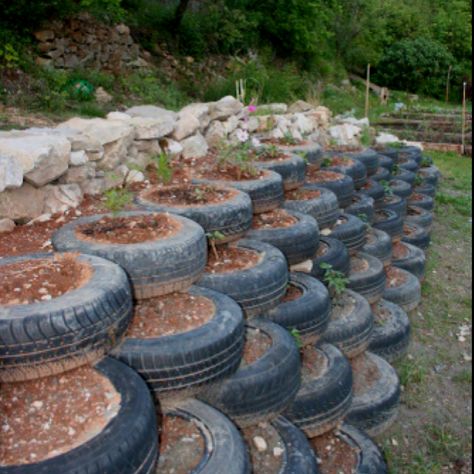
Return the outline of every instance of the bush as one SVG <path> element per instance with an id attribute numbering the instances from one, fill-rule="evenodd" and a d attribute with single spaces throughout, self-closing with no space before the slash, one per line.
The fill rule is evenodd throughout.
<path id="1" fill-rule="evenodd" d="M 437 97 L 443 97 L 446 85 L 446 78 L 449 67 L 457 63 L 447 48 L 440 43 L 426 38 L 418 38 L 416 39 L 407 39 L 396 43 L 387 50 L 377 68 L 375 81 L 381 84 L 401 90 Z"/>

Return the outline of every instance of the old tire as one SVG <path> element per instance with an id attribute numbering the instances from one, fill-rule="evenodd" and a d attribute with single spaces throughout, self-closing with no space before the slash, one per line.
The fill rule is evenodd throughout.
<path id="1" fill-rule="evenodd" d="M 337 178 L 329 180 L 319 181 L 311 180 L 311 178 L 307 176 L 305 187 L 309 189 L 315 189 L 324 188 L 330 190 L 337 196 L 340 208 L 344 208 L 351 204 L 352 197 L 355 191 L 354 183 L 351 177 L 342 173 L 335 173 Z M 324 170 L 320 173 L 326 173 Z"/>
<path id="2" fill-rule="evenodd" d="M 304 432 L 309 439 L 320 436 L 336 428 L 346 416 L 351 406 L 353 391 L 352 386 L 353 382 L 352 371 L 350 364 L 344 355 L 335 347 L 329 344 L 321 344 L 317 349 L 321 356 L 325 358 L 326 365 L 319 377 L 304 380 L 296 398 L 290 407 L 286 410 L 284 415 Z"/>
<path id="3" fill-rule="evenodd" d="M 382 299 L 385 290 L 386 280 L 385 270 L 382 261 L 375 257 L 362 253 L 358 253 L 351 261 L 351 271 L 349 275 L 349 281 L 348 288 L 366 298 L 369 304 L 374 304 Z M 367 263 L 367 269 L 360 271 L 355 271 L 352 263 L 358 259 Z"/>
<path id="4" fill-rule="evenodd" d="M 372 386 L 368 387 L 361 393 L 354 393 L 354 396 L 351 408 L 347 417 L 347 422 L 366 432 L 371 436 L 375 437 L 381 435 L 390 428 L 398 416 L 400 403 L 401 391 L 401 385 L 396 370 L 385 360 L 369 352 L 362 356 L 371 361 L 377 368 L 379 372 L 379 377 Z M 354 381 L 357 383 L 358 372 L 354 371 Z"/>
<path id="5" fill-rule="evenodd" d="M 344 174 L 352 178 L 353 180 L 355 189 L 358 190 L 367 183 L 368 176 L 367 169 L 363 163 L 358 160 L 352 159 L 348 156 L 344 155 L 343 156 L 351 161 L 350 165 L 346 166 L 330 166 L 324 169 Z M 335 156 L 339 156 L 336 153 Z"/>
<path id="6" fill-rule="evenodd" d="M 285 256 L 288 262 L 289 266 L 296 265 L 313 257 L 318 249 L 320 237 L 319 227 L 315 219 L 311 216 L 293 211 L 285 211 L 297 221 L 294 225 L 287 227 L 257 229 L 253 229 L 248 232 L 246 237 L 249 239 L 266 243 L 279 249 Z"/>
<path id="7" fill-rule="evenodd" d="M 205 288 L 193 287 L 188 291 L 192 296 L 208 298 L 215 305 L 215 313 L 212 319 L 202 326 L 187 332 L 164 337 L 158 337 L 142 339 L 128 338 L 113 351 L 113 356 L 139 373 L 157 397 L 193 396 L 212 384 L 235 373 L 241 362 L 244 344 L 244 322 L 242 310 L 233 300 L 226 296 Z"/>
<path id="8" fill-rule="evenodd" d="M 369 345 L 374 326 L 374 318 L 369 304 L 365 298 L 351 290 L 347 290 L 344 295 L 354 299 L 354 307 L 348 314 L 336 319 L 332 317 L 328 328 L 321 341 L 334 345 L 340 349 L 348 358 L 354 358 L 366 351 Z M 334 311 L 334 305 L 337 304 L 337 298 L 333 304 L 333 313 Z"/>
<path id="9" fill-rule="evenodd" d="M 396 271 L 403 279 L 403 283 L 398 286 L 392 286 L 388 285 L 384 293 L 384 299 L 399 306 L 408 313 L 414 310 L 418 307 L 422 300 L 421 285 L 417 277 L 405 270 L 397 268 L 393 268 L 392 271 Z M 390 283 L 389 277 L 386 282 Z"/>
<path id="10" fill-rule="evenodd" d="M 315 199 L 295 201 L 291 200 L 286 200 L 283 207 L 285 209 L 298 212 L 309 215 L 317 221 L 320 229 L 324 229 L 332 226 L 337 220 L 340 210 L 339 203 L 337 197 L 333 192 L 323 188 L 318 189 L 312 188 L 312 190 L 320 191 L 320 197 Z"/>
<path id="11" fill-rule="evenodd" d="M 344 275 L 348 275 L 350 266 L 350 258 L 349 253 L 345 245 L 340 241 L 336 239 L 323 237 L 320 242 L 320 248 L 316 257 L 313 261 L 312 276 L 324 282 L 324 278 L 326 271 L 320 266 L 323 264 L 327 264 L 332 266 L 334 270 L 343 273 Z"/>
<path id="12" fill-rule="evenodd" d="M 436 198 L 437 190 L 435 186 L 427 184 L 421 184 L 423 185 L 416 186 L 413 188 L 413 192 L 417 194 L 421 194 L 427 196 L 428 196 L 434 199 Z"/>
<path id="13" fill-rule="evenodd" d="M 368 237 L 368 241 L 362 250 L 362 252 L 377 258 L 382 261 L 383 265 L 386 267 L 391 265 L 392 261 L 392 255 L 393 244 L 391 238 L 387 233 L 377 229 L 373 228 L 369 230 Z"/>
<path id="14" fill-rule="evenodd" d="M 408 204 L 407 200 L 399 197 L 399 196 L 394 195 L 392 196 L 386 196 L 384 200 L 384 204 L 381 210 L 387 210 L 396 212 L 404 220 L 407 214 Z"/>
<path id="15" fill-rule="evenodd" d="M 382 154 L 379 159 L 380 161 L 380 166 L 386 169 L 391 173 L 392 173 L 395 163 L 394 159 L 392 157 Z"/>
<path id="16" fill-rule="evenodd" d="M 368 149 L 361 152 L 353 153 L 349 153 L 348 155 L 355 160 L 359 161 L 366 167 L 367 173 L 369 177 L 373 176 L 377 171 L 380 165 L 380 156 L 377 152 L 373 150 Z"/>
<path id="17" fill-rule="evenodd" d="M 304 159 L 294 154 L 283 160 L 263 161 L 257 161 L 257 168 L 273 171 L 279 174 L 282 178 L 285 191 L 293 190 L 299 188 L 304 183 L 305 179 L 306 163 Z"/>
<path id="18" fill-rule="evenodd" d="M 356 193 L 353 199 L 353 204 L 345 209 L 345 212 L 359 218 L 364 222 L 371 224 L 373 223 L 375 211 L 374 204 L 375 206 L 375 201 L 371 197 L 364 193 Z"/>
<path id="19" fill-rule="evenodd" d="M 380 210 L 376 212 L 375 217 L 374 228 L 382 231 L 386 233 L 391 237 L 393 241 L 397 240 L 401 240 L 403 235 L 403 219 L 396 212 L 388 210 Z"/>
<path id="20" fill-rule="evenodd" d="M 177 416 L 194 422 L 200 429 L 206 441 L 202 460 L 197 467 L 193 470 L 193 474 L 213 474 L 223 472 L 230 474 L 250 474 L 251 470 L 250 461 L 244 441 L 238 429 L 229 419 L 212 407 L 197 400 L 190 399 L 178 405 L 178 407 L 167 413 L 167 416 Z"/>
<path id="21" fill-rule="evenodd" d="M 367 233 L 368 229 L 367 224 L 360 219 L 350 214 L 344 214 L 340 216 L 341 224 L 336 223 L 336 224 L 331 233 L 331 238 L 337 239 L 344 243 L 344 244 L 350 252 L 356 252 L 362 249 L 367 241 Z"/>
<path id="22" fill-rule="evenodd" d="M 84 240 L 77 237 L 76 232 L 77 228 L 82 225 L 96 223 L 105 217 L 98 215 L 81 218 L 64 226 L 53 235 L 52 242 L 55 249 L 60 251 L 75 252 L 99 256 L 119 264 L 127 273 L 131 281 L 135 298 L 139 300 L 151 298 L 187 289 L 198 279 L 204 270 L 207 260 L 207 242 L 203 229 L 196 223 L 188 219 L 178 216 L 172 216 L 173 220 L 179 224 L 180 228 L 176 233 L 167 238 L 135 244 L 128 245 L 104 243 Z M 132 217 L 151 214 L 144 212 L 125 212 L 115 217 Z"/>
<path id="23" fill-rule="evenodd" d="M 376 305 L 374 305 L 373 310 L 376 323 L 369 347 L 369 351 L 385 359 L 391 364 L 403 358 L 407 353 L 409 348 L 411 335 L 411 324 L 407 313 L 400 307 L 383 299 Z"/>
<path id="24" fill-rule="evenodd" d="M 404 235 L 402 241 L 406 243 L 410 244 L 423 250 L 424 251 L 428 250 L 431 244 L 431 237 L 430 232 L 426 229 L 417 224 L 407 223 L 404 226 Z"/>
<path id="25" fill-rule="evenodd" d="M 269 321 L 262 319 L 256 319 L 249 323 L 248 327 L 262 332 L 271 339 L 272 345 L 260 359 L 249 365 L 243 366 L 231 377 L 206 391 L 200 398 L 210 404 L 229 417 L 240 426 L 245 427 L 255 425 L 262 421 L 275 419 L 292 403 L 299 389 L 301 381 L 301 365 L 299 351 L 294 338 L 283 328 Z"/>
<path id="26" fill-rule="evenodd" d="M 385 190 L 383 186 L 378 182 L 372 179 L 369 179 L 366 184 L 361 190 L 368 195 L 374 200 L 374 204 L 375 208 L 380 208 L 383 204 L 383 200 L 385 196 Z"/>
<path id="27" fill-rule="evenodd" d="M 386 168 L 382 167 L 381 166 L 373 176 L 371 176 L 371 179 L 380 183 L 384 182 L 388 182 L 392 179 L 392 175 L 390 170 Z"/>
<path id="28" fill-rule="evenodd" d="M 407 199 L 411 196 L 412 192 L 412 185 L 405 181 L 404 181 L 397 179 L 392 179 L 389 183 L 391 189 L 394 194 L 402 198 Z"/>
<path id="29" fill-rule="evenodd" d="M 434 198 L 430 197 L 431 196 L 420 194 L 415 194 L 411 196 L 410 196 L 408 200 L 409 205 L 416 206 L 426 210 L 430 212 L 433 212 L 435 207 L 435 202 Z"/>
<path id="30" fill-rule="evenodd" d="M 292 146 L 278 146 L 282 151 L 292 153 L 302 157 L 310 164 L 316 166 L 320 166 L 322 162 L 323 158 L 323 151 L 322 146 L 316 143 L 308 142 L 308 143 Z"/>
<path id="31" fill-rule="evenodd" d="M 398 164 L 400 168 L 416 174 L 419 168 L 419 164 L 413 157 L 403 156 L 403 151 L 400 155 L 399 162 Z"/>
<path id="32" fill-rule="evenodd" d="M 408 206 L 408 210 L 407 215 L 405 219 L 405 224 L 415 224 L 419 225 L 424 228 L 429 232 L 432 229 L 434 221 L 434 214 L 431 212 L 421 208 L 414 206 Z"/>
<path id="33" fill-rule="evenodd" d="M 281 206 L 284 199 L 283 182 L 282 178 L 279 174 L 272 171 L 266 171 L 264 176 L 261 179 L 238 181 L 213 180 L 197 178 L 193 179 L 193 182 L 199 184 L 211 184 L 230 187 L 237 189 L 249 195 L 252 201 L 253 207 L 253 212 L 257 214 L 271 211 Z"/>
<path id="34" fill-rule="evenodd" d="M 250 198 L 247 194 L 235 189 L 223 188 L 224 190 L 228 190 L 232 195 L 231 199 L 223 202 L 203 205 L 179 206 L 162 205 L 151 200 L 147 197 L 149 193 L 142 193 L 136 199 L 136 203 L 141 207 L 151 212 L 166 212 L 179 215 L 187 218 L 199 224 L 204 230 L 206 234 L 210 234 L 218 232 L 224 237 L 218 243 L 225 243 L 237 240 L 240 238 L 251 228 L 253 215 L 252 202 Z M 168 187 L 168 189 L 173 189 L 173 187 Z"/>
<path id="35" fill-rule="evenodd" d="M 261 315 L 277 306 L 286 293 L 289 278 L 287 261 L 284 255 L 276 248 L 265 243 L 244 239 L 232 245 L 257 252 L 263 257 L 258 265 L 247 270 L 218 274 L 205 273 L 197 284 L 203 287 L 211 289 L 229 296 L 242 306 L 246 317 L 255 317 Z"/>
<path id="36" fill-rule="evenodd" d="M 402 242 L 397 245 L 404 249 L 403 255 L 394 254 L 393 264 L 395 267 L 403 269 L 415 275 L 420 281 L 424 280 L 426 272 L 426 267 L 427 259 L 424 251 L 418 247 Z"/>
<path id="37" fill-rule="evenodd" d="M 135 372 L 122 364 L 107 357 L 94 368 L 109 380 L 121 396 L 121 403 L 119 412 L 100 433 L 90 440 L 74 449 L 60 455 L 41 462 L 18 466 L 1 466 L 0 471 L 4 474 L 62 474 L 66 473 L 89 474 L 152 474 L 158 457 L 158 434 L 155 408 L 148 390 L 145 384 Z"/>
<path id="38" fill-rule="evenodd" d="M 330 299 L 328 291 L 323 284 L 311 276 L 301 273 L 292 273 L 290 276 L 290 285 L 295 287 L 303 293 L 301 297 L 295 300 L 282 303 L 277 307 L 265 314 L 266 318 L 290 331 L 297 329 L 305 345 L 315 343 L 323 334 L 328 327 L 330 316 Z"/>
<path id="39" fill-rule="evenodd" d="M 441 179 L 441 174 L 439 170 L 436 166 L 433 165 L 433 166 L 420 169 L 419 173 L 420 175 L 423 179 L 425 184 L 428 184 L 437 187 L 439 183 L 440 177 Z"/>
<path id="40" fill-rule="evenodd" d="M 116 264 L 94 256 L 81 255 L 78 261 L 90 265 L 94 271 L 86 285 L 52 300 L 28 305 L 9 305 L 0 307 L 0 382 L 20 382 L 62 373 L 80 366 L 96 362 L 111 350 L 121 339 L 127 328 L 132 316 L 132 297 L 130 285 L 124 271 Z M 18 257 L 8 257 L 0 260 L 0 271 L 4 266 L 25 261 L 52 258 L 52 254 L 37 254 Z"/>

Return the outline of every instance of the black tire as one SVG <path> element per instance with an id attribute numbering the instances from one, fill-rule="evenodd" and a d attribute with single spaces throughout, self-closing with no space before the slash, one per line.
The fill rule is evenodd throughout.
<path id="1" fill-rule="evenodd" d="M 385 360 L 374 354 L 368 352 L 361 357 L 367 358 L 378 368 L 379 374 L 378 380 L 369 388 L 369 387 L 362 393 L 355 393 L 350 411 L 347 417 L 347 422 L 374 437 L 379 436 L 388 430 L 398 418 L 401 394 L 401 385 L 396 370 Z M 354 380 L 356 381 L 359 374 L 354 370 Z"/>
<path id="2" fill-rule="evenodd" d="M 419 168 L 419 164 L 415 160 L 410 158 L 404 157 L 400 154 L 399 162 L 398 164 L 401 169 L 407 170 L 412 173 L 416 174 L 418 172 Z"/>
<path id="3" fill-rule="evenodd" d="M 205 444 L 204 453 L 201 461 L 197 467 L 193 470 L 193 474 L 214 474 L 224 472 L 231 474 L 250 474 L 251 470 L 250 461 L 245 443 L 238 429 L 228 418 L 212 407 L 202 402 L 193 399 L 189 399 L 182 403 L 175 409 L 167 413 L 167 416 L 173 416 L 180 417 L 193 422 L 197 425 L 202 433 L 205 440 Z"/>
<path id="4" fill-rule="evenodd" d="M 323 150 L 320 144 L 315 143 L 311 142 L 309 143 L 292 146 L 278 146 L 281 150 L 295 154 L 304 158 L 306 162 L 312 165 L 320 166 L 323 160 Z"/>
<path id="5" fill-rule="evenodd" d="M 279 472 L 274 474 L 319 474 L 319 471 L 314 453 L 304 433 L 285 418 L 281 417 L 271 424 L 277 431 L 284 445 L 285 452 L 284 456 L 285 460 L 283 465 Z"/>
<path id="6" fill-rule="evenodd" d="M 394 363 L 407 355 L 411 337 L 411 324 L 407 313 L 400 307 L 386 300 L 382 300 L 376 305 L 373 308 L 376 323 L 370 344 L 369 351 L 385 359 L 390 363 Z"/>
<path id="7" fill-rule="evenodd" d="M 321 341 L 337 346 L 348 358 L 354 358 L 366 351 L 369 345 L 374 326 L 374 318 L 369 304 L 365 298 L 351 290 L 347 290 L 344 295 L 354 299 L 354 307 L 350 314 L 336 320 L 332 317 L 328 328 Z M 339 298 L 336 298 L 333 302 L 333 312 L 336 304 Z"/>
<path id="8" fill-rule="evenodd" d="M 366 184 L 368 177 L 367 169 L 363 163 L 358 160 L 353 159 L 346 155 L 342 155 L 349 160 L 348 166 L 333 166 L 331 165 L 326 168 L 327 170 L 336 172 L 344 174 L 351 177 L 353 180 L 355 189 L 359 190 L 363 186 Z M 334 156 L 341 156 L 339 153 Z"/>
<path id="9" fill-rule="evenodd" d="M 226 296 L 205 288 L 193 287 L 189 291 L 189 295 L 203 297 L 211 300 L 215 307 L 215 316 L 204 325 L 191 331 L 170 336 L 141 339 L 135 338 L 128 338 L 113 351 L 113 356 L 139 373 L 146 382 L 153 393 L 161 399 L 180 396 L 182 398 L 198 394 L 208 386 L 221 380 L 236 372 L 241 362 L 244 344 L 244 322 L 242 310 L 233 300 Z"/>
<path id="10" fill-rule="evenodd" d="M 344 424 L 338 432 L 338 438 L 342 440 L 359 453 L 358 458 L 358 464 L 353 472 L 355 474 L 388 474 L 388 468 L 382 454 L 376 444 L 363 432 L 354 427 L 347 424 Z M 315 456 L 318 456 L 317 451 Z"/>
<path id="11" fill-rule="evenodd" d="M 306 163 L 304 159 L 296 155 L 292 154 L 288 158 L 283 160 L 263 161 L 257 161 L 257 168 L 274 171 L 282 177 L 284 189 L 287 191 L 296 189 L 303 185 L 305 179 Z"/>
<path id="12" fill-rule="evenodd" d="M 391 173 L 392 173 L 395 163 L 394 159 L 392 157 L 381 154 L 379 159 L 380 161 L 380 166 L 386 169 Z"/>
<path id="13" fill-rule="evenodd" d="M 441 173 L 439 169 L 435 166 L 433 165 L 429 167 L 424 167 L 420 169 L 419 173 L 424 180 L 425 183 L 428 184 L 432 185 L 436 187 L 438 186 L 440 178 L 441 178 Z"/>
<path id="14" fill-rule="evenodd" d="M 387 233 L 392 239 L 392 241 L 401 240 L 403 235 L 403 219 L 396 212 L 387 210 L 381 210 L 376 212 L 375 217 L 374 228 L 381 230 Z"/>
<path id="15" fill-rule="evenodd" d="M 375 201 L 371 197 L 364 193 L 356 193 L 353 199 L 353 204 L 345 209 L 345 213 L 353 215 L 365 222 L 372 224 L 374 219 L 375 211 L 374 204 L 375 206 Z"/>
<path id="16" fill-rule="evenodd" d="M 122 364 L 107 357 L 94 368 L 109 380 L 121 396 L 121 402 L 119 412 L 100 433 L 87 442 L 68 452 L 41 462 L 18 466 L 2 466 L 0 470 L 1 474 L 62 474 L 66 473 L 83 474 L 153 474 L 158 456 L 158 434 L 155 408 L 146 385 L 136 373 Z"/>
<path id="17" fill-rule="evenodd" d="M 340 224 L 336 223 L 331 234 L 331 238 L 337 239 L 344 243 L 344 244 L 350 252 L 356 252 L 362 249 L 367 242 L 367 234 L 368 228 L 367 224 L 360 219 L 349 214 L 344 214 L 340 216 L 339 221 L 344 221 Z"/>
<path id="18" fill-rule="evenodd" d="M 403 181 L 413 186 L 416 180 L 416 174 L 408 170 L 401 168 L 396 172 L 393 175 L 392 179 L 396 180 Z"/>
<path id="19" fill-rule="evenodd" d="M 247 194 L 235 189 L 221 188 L 232 194 L 231 199 L 223 202 L 212 204 L 185 206 L 178 206 L 162 205 L 152 201 L 148 198 L 150 191 L 142 192 L 136 199 L 136 203 L 141 207 L 151 212 L 166 212 L 182 216 L 192 220 L 199 224 L 204 230 L 206 234 L 210 234 L 218 232 L 224 237 L 218 243 L 226 243 L 240 239 L 251 227 L 253 215 L 252 201 Z M 170 189 L 179 188 L 179 186 L 171 186 L 163 189 Z"/>
<path id="20" fill-rule="evenodd" d="M 386 267 L 391 265 L 393 253 L 392 254 L 393 246 L 392 239 L 386 232 L 373 228 L 369 230 L 368 237 L 368 241 L 362 250 L 362 252 L 377 258 L 382 261 L 383 265 Z"/>
<path id="21" fill-rule="evenodd" d="M 427 195 L 419 194 L 415 194 L 417 195 L 412 195 L 408 200 L 408 204 L 414 206 L 416 206 L 431 212 L 434 211 L 435 205 L 435 200 L 431 197 Z"/>
<path id="22" fill-rule="evenodd" d="M 329 344 L 322 344 L 317 349 L 326 362 L 325 367 L 319 377 L 304 380 L 296 398 L 292 404 L 285 412 L 284 416 L 304 432 L 308 438 L 314 438 L 322 435 L 336 428 L 345 418 L 351 406 L 353 391 L 353 383 L 352 370 L 350 364 L 344 355 L 335 347 Z"/>
<path id="23" fill-rule="evenodd" d="M 353 291 L 358 293 L 367 299 L 370 304 L 374 304 L 381 300 L 385 291 L 386 277 L 384 266 L 381 260 L 368 254 L 358 253 L 351 261 L 351 271 L 349 275 L 349 282 L 348 287 Z M 352 264 L 356 261 L 354 260 L 357 259 L 367 262 L 368 268 L 363 271 L 355 271 Z"/>
<path id="24" fill-rule="evenodd" d="M 394 163 L 398 162 L 399 153 L 399 149 L 398 148 L 386 147 L 382 147 L 377 149 L 378 153 L 391 159 Z"/>
<path id="25" fill-rule="evenodd" d="M 272 171 L 266 171 L 265 176 L 260 179 L 241 181 L 209 180 L 210 179 L 193 179 L 193 182 L 199 184 L 211 184 L 230 187 L 237 189 L 248 194 L 252 200 L 253 206 L 253 212 L 256 214 L 269 212 L 281 206 L 284 200 L 284 191 L 282 178 L 279 174 Z"/>
<path id="26" fill-rule="evenodd" d="M 350 258 L 349 253 L 345 245 L 341 241 L 331 238 L 321 238 L 319 253 L 313 261 L 313 267 L 311 273 L 314 277 L 324 282 L 324 278 L 326 271 L 320 267 L 323 264 L 327 264 L 332 266 L 334 270 L 342 273 L 347 276 L 349 274 L 350 264 Z"/>
<path id="27" fill-rule="evenodd" d="M 412 185 L 405 181 L 404 181 L 397 179 L 392 179 L 389 183 L 391 189 L 394 194 L 402 198 L 407 199 L 411 196 L 412 192 Z"/>
<path id="28" fill-rule="evenodd" d="M 172 216 L 173 220 L 179 223 L 180 227 L 178 232 L 167 238 L 135 244 L 127 245 L 104 243 L 83 240 L 77 237 L 76 231 L 79 226 L 95 223 L 101 220 L 105 216 L 97 215 L 79 219 L 64 226 L 53 235 L 52 242 L 55 249 L 60 251 L 75 252 L 99 256 L 119 264 L 127 273 L 131 281 L 135 298 L 139 300 L 151 298 L 187 289 L 198 279 L 205 269 L 207 258 L 207 242 L 205 234 L 201 226 L 191 220 L 178 216 Z M 124 212 L 115 216 L 109 215 L 106 217 L 130 217 L 153 214 L 145 212 Z"/>
<path id="29" fill-rule="evenodd" d="M 265 243 L 244 239 L 232 245 L 257 252 L 262 256 L 260 263 L 256 266 L 247 270 L 218 274 L 205 273 L 197 284 L 202 287 L 208 288 L 227 295 L 236 301 L 243 309 L 246 317 L 255 317 L 261 315 L 277 306 L 286 293 L 289 278 L 287 261 L 284 255 L 276 248 Z"/>
<path id="30" fill-rule="evenodd" d="M 399 245 L 403 247 L 406 251 L 406 255 L 398 258 L 394 257 L 393 264 L 395 267 L 403 269 L 413 274 L 421 281 L 425 280 L 426 270 L 426 264 L 427 262 L 425 253 L 421 248 L 402 242 Z"/>
<path id="31" fill-rule="evenodd" d="M 272 344 L 268 351 L 257 361 L 247 366 L 243 366 L 231 377 L 207 391 L 200 398 L 228 416 L 241 427 L 253 426 L 261 422 L 275 419 L 292 403 L 299 389 L 301 381 L 301 364 L 299 350 L 293 337 L 283 328 L 269 321 L 262 319 L 257 319 L 248 324 L 248 328 L 261 331 L 272 340 Z"/>
<path id="32" fill-rule="evenodd" d="M 298 222 L 290 227 L 257 229 L 253 229 L 248 232 L 246 237 L 249 239 L 266 243 L 279 249 L 285 256 L 288 262 L 289 266 L 296 265 L 314 257 L 319 245 L 320 235 L 319 228 L 316 220 L 311 216 L 293 211 L 285 211 Z"/>
<path id="33" fill-rule="evenodd" d="M 383 201 L 385 194 L 385 190 L 383 186 L 378 182 L 372 179 L 369 179 L 365 186 L 361 190 L 374 199 L 374 204 L 375 208 L 379 208 L 383 205 Z"/>
<path id="34" fill-rule="evenodd" d="M 408 313 L 416 309 L 421 302 L 422 298 L 420 282 L 416 276 L 404 270 L 394 267 L 393 270 L 395 270 L 403 277 L 404 281 L 400 286 L 391 287 L 388 285 L 384 293 L 384 299 L 399 306 Z M 391 281 L 387 278 L 387 284 Z"/>
<path id="35" fill-rule="evenodd" d="M 417 147 L 413 146 L 405 146 L 407 147 L 402 147 L 399 152 L 399 156 L 400 160 L 406 159 L 410 159 L 414 161 L 419 166 L 421 163 L 423 159 L 423 153 L 421 149 Z"/>
<path id="36" fill-rule="evenodd" d="M 432 185 L 426 184 L 425 184 L 418 186 L 414 187 L 413 192 L 418 194 L 422 194 L 430 197 L 434 199 L 436 197 L 437 191 L 436 187 Z"/>
<path id="37" fill-rule="evenodd" d="M 404 235 L 402 239 L 403 242 L 407 243 L 419 248 L 424 251 L 428 250 L 431 244 L 431 237 L 430 232 L 426 229 L 417 224 L 409 223 L 404 224 Z"/>
<path id="38" fill-rule="evenodd" d="M 393 211 L 404 220 L 407 214 L 408 205 L 408 201 L 396 195 L 392 196 L 386 196 L 384 200 L 384 205 L 381 209 L 386 210 Z"/>
<path id="39" fill-rule="evenodd" d="M 268 312 L 265 316 L 274 323 L 278 324 L 291 332 L 296 329 L 300 334 L 302 341 L 305 345 L 317 342 L 326 330 L 329 324 L 331 303 L 328 290 L 323 284 L 311 276 L 301 273 L 292 273 L 290 276 L 290 285 L 295 287 L 303 293 L 301 297 L 295 300 L 282 303 L 276 308 Z"/>
<path id="40" fill-rule="evenodd" d="M 79 261 L 92 267 L 93 271 L 90 280 L 81 287 L 52 300 L 28 305 L 15 305 L 3 306 L 0 311 L 0 382 L 20 382 L 62 373 L 81 366 L 97 362 L 121 340 L 131 319 L 133 302 L 130 285 L 124 271 L 116 264 L 93 256 L 81 255 Z M 52 254 L 36 254 L 17 257 L 8 257 L 0 260 L 0 270 L 7 265 L 32 260 L 53 259 Z"/>
<path id="41" fill-rule="evenodd" d="M 330 181 L 312 181 L 307 175 L 305 187 L 309 189 L 315 189 L 324 188 L 329 190 L 336 194 L 339 204 L 340 208 L 344 208 L 351 204 L 352 197 L 355 191 L 354 183 L 351 177 L 346 175 L 342 173 L 336 173 L 339 175 L 338 179 Z M 323 169 L 322 173 L 326 172 Z"/>
<path id="42" fill-rule="evenodd" d="M 428 231 L 431 231 L 434 221 L 434 214 L 424 209 L 420 208 L 416 206 L 408 206 L 407 216 L 405 219 L 405 223 L 410 224 L 415 224 L 419 225 L 424 228 Z"/>
<path id="43" fill-rule="evenodd" d="M 374 175 L 371 176 L 372 179 L 380 183 L 384 181 L 388 182 L 393 178 L 390 170 L 381 166 Z"/>
<path id="44" fill-rule="evenodd" d="M 377 152 L 373 150 L 368 149 L 361 152 L 355 153 L 349 153 L 350 157 L 361 162 L 366 168 L 368 177 L 372 176 L 377 173 L 377 171 L 380 165 L 380 156 Z"/>
<path id="45" fill-rule="evenodd" d="M 340 212 L 339 202 L 336 195 L 331 191 L 323 188 L 317 189 L 313 186 L 311 190 L 317 190 L 321 192 L 321 196 L 316 199 L 304 200 L 298 201 L 286 200 L 283 206 L 284 209 L 299 212 L 303 214 L 308 214 L 317 220 L 320 229 L 332 227 L 337 220 Z"/>

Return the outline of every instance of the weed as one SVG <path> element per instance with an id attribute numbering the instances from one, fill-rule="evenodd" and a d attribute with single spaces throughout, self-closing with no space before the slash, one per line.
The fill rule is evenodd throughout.
<path id="1" fill-rule="evenodd" d="M 297 345 L 300 350 L 304 347 L 303 340 L 300 332 L 298 329 L 294 328 L 290 332 L 293 338 L 294 338 Z"/>
<path id="2" fill-rule="evenodd" d="M 467 384 L 465 385 L 472 386 L 472 370 L 473 369 L 469 370 L 466 369 L 453 376 L 452 380 L 456 383 L 462 385 Z"/>
<path id="3" fill-rule="evenodd" d="M 104 206 L 109 210 L 115 215 L 119 213 L 128 205 L 133 201 L 133 194 L 126 189 L 122 187 L 120 188 L 114 188 L 109 190 L 104 193 L 105 199 Z"/>
<path id="4" fill-rule="evenodd" d="M 385 195 L 389 197 L 393 197 L 394 196 L 394 192 L 389 182 L 385 180 L 384 180 L 379 183 L 382 185 L 384 189 Z"/>
<path id="5" fill-rule="evenodd" d="M 207 234 L 206 235 L 208 239 L 211 248 L 216 259 L 217 260 L 221 259 L 220 258 L 217 248 L 217 242 L 222 241 L 225 239 L 225 235 L 218 231 L 214 231 Z"/>
<path id="6" fill-rule="evenodd" d="M 398 370 L 401 384 L 405 387 L 409 387 L 413 385 L 419 385 L 423 383 L 427 375 L 427 370 L 421 361 L 405 360 L 397 366 Z"/>
<path id="7" fill-rule="evenodd" d="M 156 173 L 159 180 L 164 184 L 169 184 L 173 178 L 173 171 L 170 165 L 169 158 L 166 153 L 163 152 L 153 158 L 154 163 L 156 168 Z"/>
<path id="8" fill-rule="evenodd" d="M 349 283 L 349 279 L 341 272 L 334 270 L 333 266 L 326 263 L 321 263 L 320 267 L 324 272 L 324 280 L 328 285 L 329 288 L 332 293 L 338 296 L 342 295 L 346 290 Z"/>

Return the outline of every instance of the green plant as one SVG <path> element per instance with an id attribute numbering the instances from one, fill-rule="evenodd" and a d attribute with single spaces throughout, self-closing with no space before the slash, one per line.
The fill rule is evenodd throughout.
<path id="1" fill-rule="evenodd" d="M 394 193 L 392 188 L 391 187 L 390 182 L 386 181 L 387 180 L 383 180 L 379 183 L 383 186 L 384 190 L 386 196 L 390 197 L 394 196 Z"/>
<path id="2" fill-rule="evenodd" d="M 225 235 L 219 231 L 214 231 L 212 232 L 206 234 L 206 235 L 213 253 L 216 260 L 219 260 L 220 258 L 217 248 L 217 242 L 225 240 Z"/>
<path id="3" fill-rule="evenodd" d="M 295 340 L 295 341 L 297 345 L 300 350 L 303 349 L 304 345 L 302 335 L 301 337 L 301 332 L 297 329 L 295 328 L 291 330 L 290 333 Z"/>
<path id="4" fill-rule="evenodd" d="M 369 219 L 367 214 L 365 213 L 358 213 L 357 217 L 362 221 L 368 226 L 369 226 Z"/>
<path id="5" fill-rule="evenodd" d="M 0 44 L 0 66 L 2 65 L 8 69 L 12 69 L 18 67 L 20 60 L 20 54 L 16 48 L 10 43 Z"/>
<path id="6" fill-rule="evenodd" d="M 156 174 L 159 180 L 164 184 L 168 184 L 172 181 L 173 177 L 173 171 L 169 161 L 169 156 L 163 152 L 153 158 L 154 163 L 156 168 Z"/>
<path id="7" fill-rule="evenodd" d="M 114 188 L 109 190 L 104 193 L 105 199 L 104 203 L 105 207 L 109 210 L 115 215 L 122 211 L 126 206 L 132 203 L 133 199 L 133 194 L 124 187 Z"/>
<path id="8" fill-rule="evenodd" d="M 360 143 L 365 147 L 368 147 L 372 145 L 373 141 L 373 139 L 370 127 L 366 126 L 365 126 L 362 131 L 360 139 Z"/>
<path id="9" fill-rule="evenodd" d="M 341 272 L 334 270 L 333 266 L 326 263 L 321 263 L 320 267 L 324 272 L 324 281 L 328 286 L 330 290 L 338 296 L 342 295 L 346 290 L 349 283 L 349 279 Z"/>
<path id="10" fill-rule="evenodd" d="M 414 183 L 415 186 L 419 186 L 423 185 L 424 181 L 422 176 L 418 174 L 417 173 Z"/>
<path id="11" fill-rule="evenodd" d="M 332 160 L 329 158 L 325 158 L 322 163 L 321 166 L 323 168 L 328 168 L 332 166 Z"/>

